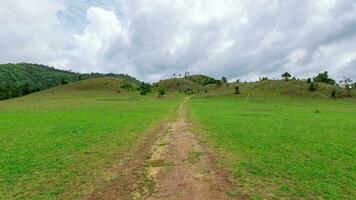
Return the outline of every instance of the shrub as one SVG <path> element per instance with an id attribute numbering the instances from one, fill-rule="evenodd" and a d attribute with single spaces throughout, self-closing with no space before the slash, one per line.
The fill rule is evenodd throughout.
<path id="1" fill-rule="evenodd" d="M 69 81 L 63 78 L 61 80 L 61 84 L 63 85 L 71 83 Z"/>
<path id="2" fill-rule="evenodd" d="M 138 90 L 140 91 L 140 95 L 144 95 L 144 96 L 151 92 L 150 84 L 142 82 Z"/>
<path id="3" fill-rule="evenodd" d="M 158 97 L 161 98 L 165 95 L 165 89 L 163 88 L 159 88 L 158 91 Z"/>
<path id="4" fill-rule="evenodd" d="M 235 94 L 240 94 L 239 87 L 240 86 L 236 86 L 235 89 Z"/>
<path id="5" fill-rule="evenodd" d="M 331 98 L 336 98 L 336 90 L 332 90 L 331 94 Z"/>
<path id="6" fill-rule="evenodd" d="M 310 90 L 308 91 L 316 91 L 317 87 L 316 83 L 312 82 L 310 82 L 309 85 L 308 89 Z"/>
<path id="7" fill-rule="evenodd" d="M 190 95 L 194 93 L 192 89 L 190 88 L 186 88 L 186 90 L 184 92 L 185 94 Z"/>
<path id="8" fill-rule="evenodd" d="M 134 86 L 133 85 L 126 82 L 125 82 L 120 86 L 123 90 L 124 89 L 128 91 L 134 91 Z"/>

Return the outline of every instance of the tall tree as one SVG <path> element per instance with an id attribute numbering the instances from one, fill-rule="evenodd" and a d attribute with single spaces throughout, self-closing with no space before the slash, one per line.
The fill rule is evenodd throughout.
<path id="1" fill-rule="evenodd" d="M 223 81 L 221 82 L 227 83 L 227 78 L 223 76 L 221 80 Z"/>
<path id="2" fill-rule="evenodd" d="M 328 72 L 326 71 L 322 72 L 324 73 L 320 73 L 315 77 L 312 79 L 316 82 L 325 83 L 333 85 L 337 82 L 336 81 L 329 77 Z"/>
<path id="3" fill-rule="evenodd" d="M 289 80 L 290 76 L 291 78 L 292 76 L 290 73 L 286 72 L 281 75 L 283 79 L 284 78 L 286 81 Z"/>

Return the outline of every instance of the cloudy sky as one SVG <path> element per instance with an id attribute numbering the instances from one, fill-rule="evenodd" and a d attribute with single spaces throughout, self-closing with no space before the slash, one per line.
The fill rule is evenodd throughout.
<path id="1" fill-rule="evenodd" d="M 187 71 L 193 74 L 201 73 L 217 77 L 225 76 L 230 79 L 253 80 L 260 76 L 279 77 L 282 72 L 288 71 L 299 77 L 307 77 L 327 69 L 336 80 L 346 76 L 356 80 L 356 0 L 350 0 L 193 0 L 45 0 L 0 0 L 0 63 L 17 62 L 32 62 L 48 64 L 59 68 L 82 72 L 104 72 L 127 73 L 146 81 L 154 81 Z"/>

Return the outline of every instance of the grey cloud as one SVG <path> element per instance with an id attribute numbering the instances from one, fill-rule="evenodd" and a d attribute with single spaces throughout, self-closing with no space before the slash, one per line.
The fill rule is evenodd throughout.
<path id="1" fill-rule="evenodd" d="M 5 29 L 0 30 L 1 62 L 26 61 L 35 61 L 53 64 L 59 67 L 82 71 L 93 71 L 127 73 L 132 74 L 145 81 L 156 81 L 173 73 L 183 73 L 188 70 L 194 73 L 202 73 L 218 77 L 224 75 L 230 78 L 252 79 L 264 75 L 277 77 L 282 72 L 289 71 L 298 76 L 307 77 L 324 70 L 329 70 L 335 78 L 342 78 L 346 74 L 356 79 L 355 65 L 356 53 L 356 6 L 353 0 L 322 0 L 318 1 L 296 0 L 255 1 L 243 0 L 198 0 L 194 1 L 182 0 L 160 1 L 127 0 L 107 1 L 47 1 L 47 7 L 33 6 L 34 10 L 40 11 L 38 16 L 23 11 L 25 0 L 18 0 L 0 4 L 0 10 L 14 10 L 20 17 L 0 21 L 1 26 L 9 27 L 16 37 L 10 37 L 10 32 Z M 21 34 L 22 29 L 29 30 L 26 34 Z M 45 0 L 34 0 L 38 4 Z M 38 24 L 45 24 L 44 28 Z"/>

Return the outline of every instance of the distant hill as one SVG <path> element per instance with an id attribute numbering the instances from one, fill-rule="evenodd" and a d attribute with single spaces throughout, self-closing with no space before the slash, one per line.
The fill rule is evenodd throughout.
<path id="1" fill-rule="evenodd" d="M 205 86 L 213 84 L 217 84 L 222 82 L 221 81 L 204 75 L 194 75 L 183 78 L 174 78 L 163 80 L 161 80 L 157 83 L 153 85 L 153 88 L 163 88 L 170 92 L 177 92 L 186 93 L 190 94 L 197 93 L 204 91 Z"/>
<path id="2" fill-rule="evenodd" d="M 333 90 L 336 92 L 336 97 L 342 98 L 343 97 L 355 96 L 356 91 L 354 90 L 347 91 L 345 88 L 340 87 L 336 85 L 332 85 L 323 83 L 317 83 L 317 90 L 312 92 L 308 90 L 309 85 L 306 81 L 300 80 L 292 80 L 288 81 L 280 80 L 265 80 L 261 81 L 242 83 L 231 83 L 219 85 L 210 85 L 206 87 L 208 91 L 208 95 L 234 95 L 235 87 L 238 86 L 241 94 L 239 95 L 246 96 L 282 96 L 305 97 L 311 97 L 330 98 Z"/>
<path id="3" fill-rule="evenodd" d="M 211 77 L 203 75 L 194 75 L 190 76 L 186 78 L 185 79 L 189 80 L 198 84 L 202 86 L 208 85 L 211 84 L 216 84 L 221 81 L 219 80 L 217 80 Z"/>
<path id="4" fill-rule="evenodd" d="M 131 89 L 123 86 L 129 84 L 125 80 L 109 76 L 104 76 L 106 77 L 102 77 L 90 78 L 90 79 L 73 82 L 69 84 L 62 85 L 46 90 L 33 94 L 40 97 L 45 96 L 51 96 L 53 95 L 58 96 L 63 96 L 68 95 L 72 96 L 79 95 L 81 96 L 86 94 L 88 95 L 101 94 L 106 95 L 122 93 L 125 94 L 133 91 L 137 91 L 137 85 L 131 84 Z"/>
<path id="5" fill-rule="evenodd" d="M 204 88 L 202 86 L 188 79 L 182 78 L 174 78 L 170 79 L 162 80 L 152 86 L 154 87 L 163 88 L 170 92 L 183 92 L 181 93 L 188 92 L 193 92 L 195 93 L 200 91 Z"/>
<path id="6" fill-rule="evenodd" d="M 56 69 L 45 65 L 22 63 L 18 64 L 0 64 L 0 99 L 6 99 L 26 95 L 34 92 L 43 90 L 57 86 L 62 85 L 81 80 L 84 80 L 97 77 L 104 77 L 108 76 L 117 78 L 126 81 L 131 84 L 137 85 L 141 82 L 129 75 L 119 74 L 100 74 L 98 73 L 84 74 L 68 71 Z"/>

